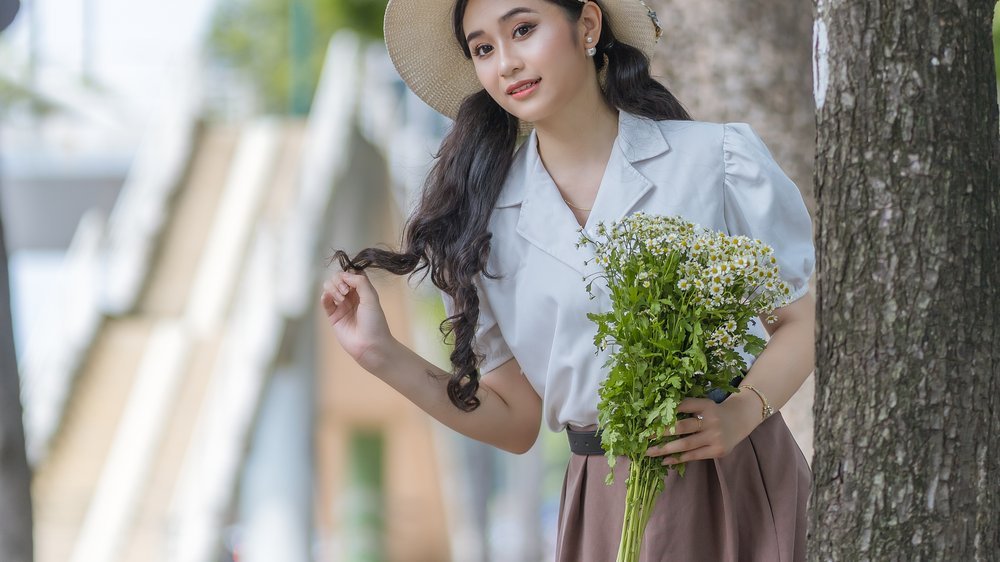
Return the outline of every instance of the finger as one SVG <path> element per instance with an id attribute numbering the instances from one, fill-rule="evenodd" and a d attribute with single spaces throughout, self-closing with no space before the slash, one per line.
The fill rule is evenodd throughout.
<path id="1" fill-rule="evenodd" d="M 336 280 L 331 280 L 331 291 L 336 291 L 345 296 L 350 290 L 350 286 L 343 280 L 343 271 Z"/>
<path id="2" fill-rule="evenodd" d="M 336 288 L 330 281 L 324 284 L 324 291 L 329 297 L 334 304 L 338 305 L 342 302 L 344 297 L 343 293 Z"/>
<path id="3" fill-rule="evenodd" d="M 365 273 L 362 271 L 358 273 L 345 272 L 343 278 L 344 282 L 352 288 L 356 290 L 361 303 L 366 304 L 378 302 L 378 296 L 373 286 Z"/>
<path id="4" fill-rule="evenodd" d="M 349 306 L 344 306 L 343 299 L 340 303 L 336 303 L 334 295 L 327 292 L 325 292 L 323 297 L 324 301 L 324 308 L 327 312 L 328 316 L 328 321 L 332 327 L 337 324 L 343 319 L 351 314 L 353 309 Z"/>
<path id="5" fill-rule="evenodd" d="M 703 446 L 696 449 L 685 451 L 677 455 L 667 458 L 662 461 L 662 464 L 667 465 L 674 465 L 682 462 L 686 462 L 716 458 L 715 450 L 709 446 Z"/>
<path id="6" fill-rule="evenodd" d="M 661 456 L 671 454 L 680 451 L 684 451 L 701 447 L 705 445 L 706 439 L 701 433 L 693 433 L 688 437 L 680 438 L 665 444 L 649 447 L 646 452 L 646 456 Z"/>
<path id="7" fill-rule="evenodd" d="M 713 400 L 706 398 L 686 398 L 678 404 L 676 412 L 695 413 L 701 413 L 716 404 Z"/>
<path id="8" fill-rule="evenodd" d="M 332 293 L 338 292 L 343 295 L 345 295 L 349 292 L 351 288 L 344 280 L 344 275 L 348 272 L 342 271 L 337 271 L 332 274 L 329 279 L 325 281 L 323 286 Z"/>
<path id="9" fill-rule="evenodd" d="M 321 303 L 325 311 L 328 316 L 332 316 L 337 310 L 337 305 L 333 298 L 333 295 L 325 289 L 321 296 Z"/>
<path id="10" fill-rule="evenodd" d="M 667 428 L 663 435 L 680 435 L 693 433 L 701 429 L 703 421 L 693 417 L 691 418 L 687 418 L 679 419 L 669 426 Z"/>

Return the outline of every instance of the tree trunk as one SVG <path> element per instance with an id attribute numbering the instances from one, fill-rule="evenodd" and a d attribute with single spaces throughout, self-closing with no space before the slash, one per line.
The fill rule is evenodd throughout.
<path id="1" fill-rule="evenodd" d="M 31 475 L 26 458 L 19 386 L 19 376 L 14 346 L 10 299 L 7 253 L 2 221 L 0 218 L 0 560 L 15 562 L 25 562 L 33 559 L 32 512 L 30 494 Z M 4 30 L 14 19 L 20 4 L 18 0 L 0 0 L 0 31 Z"/>
<path id="2" fill-rule="evenodd" d="M 810 560 L 995 560 L 1000 548 L 1000 347 L 1000 259 L 1000 143 L 991 32 L 994 1 L 938 0 L 848 0 L 841 2 L 818 1 L 815 32 L 818 142 L 816 151 L 818 340 L 816 376 L 814 486 L 810 515 Z"/>
<path id="3" fill-rule="evenodd" d="M 31 474 L 26 459 L 19 386 L 19 375 L 16 360 L 12 327 L 6 245 L 3 233 L 3 225 L 0 219 L 0 560 L 7 562 L 27 562 L 33 559 L 32 520 L 32 509 L 30 495 Z"/>

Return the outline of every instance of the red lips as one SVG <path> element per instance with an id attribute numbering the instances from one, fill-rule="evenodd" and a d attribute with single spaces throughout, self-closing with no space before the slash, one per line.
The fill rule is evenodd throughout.
<path id="1" fill-rule="evenodd" d="M 506 94 L 511 94 L 520 87 L 540 81 L 540 79 L 535 79 L 531 80 L 523 80 L 515 83 L 510 86 L 506 89 Z"/>

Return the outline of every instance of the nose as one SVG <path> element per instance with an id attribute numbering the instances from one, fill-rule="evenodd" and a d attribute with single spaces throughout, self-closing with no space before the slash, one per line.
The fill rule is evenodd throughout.
<path id="1" fill-rule="evenodd" d="M 507 46 L 497 46 L 499 62 L 498 71 L 502 77 L 507 77 L 511 76 L 523 67 L 523 62 L 514 48 Z"/>

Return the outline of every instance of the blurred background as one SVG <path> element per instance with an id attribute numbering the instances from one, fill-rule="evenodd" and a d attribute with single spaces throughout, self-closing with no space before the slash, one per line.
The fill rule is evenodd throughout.
<path id="1" fill-rule="evenodd" d="M 565 438 L 544 428 L 533 450 L 514 456 L 465 438 L 432 419 L 352 362 L 329 332 L 317 301 L 333 250 L 396 243 L 448 122 L 408 92 L 387 58 L 381 36 L 384 0 L 24 0 L 12 25 L 0 34 L 0 199 L 9 267 L 12 312 L 28 459 L 33 472 L 35 560 L 60 561 L 551 560 L 562 479 L 569 453 Z M 766 16 L 708 1 L 690 7 L 666 0 L 652 3 L 666 29 L 654 69 L 698 119 L 748 121 L 761 131 L 811 207 L 812 119 L 811 3 L 788 2 L 790 9 Z M 449 350 L 437 329 L 445 314 L 434 285 L 373 272 L 394 335 L 444 369 Z M 811 380 L 782 411 L 808 459 L 812 458 Z M 993 29 L 1000 57 L 999 19 Z"/>
<path id="2" fill-rule="evenodd" d="M 333 249 L 395 243 L 448 121 L 408 93 L 385 54 L 381 34 L 384 0 L 111 0 L 25 1 L 14 23 L 0 37 L 0 181 L 28 457 L 33 470 L 35 559 L 43 561 L 160 560 L 540 560 L 550 558 L 561 480 L 568 452 L 563 436 L 544 433 L 529 455 L 512 455 L 465 438 L 438 423 L 359 367 L 339 348 L 317 303 Z M 445 314 L 433 284 L 373 273 L 395 335 L 444 369 L 449 351 L 437 329 Z"/>

